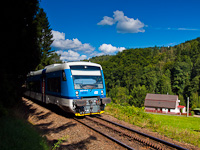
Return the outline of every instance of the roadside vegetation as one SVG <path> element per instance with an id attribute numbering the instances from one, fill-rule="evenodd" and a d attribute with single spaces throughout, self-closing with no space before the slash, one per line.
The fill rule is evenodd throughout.
<path id="1" fill-rule="evenodd" d="M 150 114 L 145 112 L 143 108 L 133 107 L 135 106 L 121 105 L 112 103 L 107 105 L 105 113 L 111 115 L 116 118 L 132 124 L 143 128 L 147 128 L 155 132 L 157 132 L 168 137 L 176 140 L 182 142 L 189 143 L 196 146 L 200 147 L 200 118 L 193 117 L 177 116 L 173 116 L 154 114 Z"/>
<path id="2" fill-rule="evenodd" d="M 47 143 L 45 138 L 41 137 L 37 130 L 25 120 L 9 114 L 8 113 L 5 115 L 0 117 L 0 142 L 1 140 L 0 145 L 1 150 L 49 150 L 50 148 Z"/>

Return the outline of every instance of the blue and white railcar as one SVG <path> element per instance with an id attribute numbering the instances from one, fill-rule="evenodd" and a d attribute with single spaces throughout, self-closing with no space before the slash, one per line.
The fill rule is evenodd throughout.
<path id="1" fill-rule="evenodd" d="M 100 114 L 104 112 L 105 105 L 111 101 L 111 99 L 106 97 L 106 90 L 104 77 L 103 72 L 101 65 L 95 63 L 87 62 L 69 62 L 67 63 L 50 65 L 41 70 L 30 72 L 27 78 L 27 90 L 25 93 L 25 95 L 34 99 L 41 101 L 45 103 L 50 103 L 55 104 L 59 106 L 66 111 L 73 112 L 76 116 L 80 116 L 96 114 Z"/>

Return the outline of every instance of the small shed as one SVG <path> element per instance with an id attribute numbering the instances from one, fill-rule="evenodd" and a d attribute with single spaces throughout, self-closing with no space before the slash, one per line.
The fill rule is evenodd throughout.
<path id="1" fill-rule="evenodd" d="M 193 110 L 196 115 L 200 115 L 200 108 L 194 108 Z"/>
<path id="2" fill-rule="evenodd" d="M 180 100 L 178 100 L 178 96 L 177 95 L 173 95 L 157 94 L 152 94 L 148 93 L 145 98 L 145 104 L 144 102 L 145 110 L 151 112 L 169 113 L 181 113 L 179 112 L 185 113 L 185 106 L 180 106 L 179 104 Z"/>

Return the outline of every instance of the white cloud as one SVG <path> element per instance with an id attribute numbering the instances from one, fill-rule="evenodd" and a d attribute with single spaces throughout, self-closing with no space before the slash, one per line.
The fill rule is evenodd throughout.
<path id="1" fill-rule="evenodd" d="M 95 51 L 89 55 L 92 57 L 105 55 L 107 54 L 103 52 L 99 52 Z"/>
<path id="2" fill-rule="evenodd" d="M 173 28 L 170 27 L 166 28 L 157 28 L 155 29 L 164 30 L 172 30 L 185 31 L 200 31 L 200 29 L 196 28 Z"/>
<path id="3" fill-rule="evenodd" d="M 99 23 L 96 24 L 99 25 L 112 25 L 116 23 L 117 23 L 116 28 L 117 28 L 117 32 L 120 33 L 133 33 L 144 32 L 146 31 L 142 28 L 146 25 L 143 23 L 138 19 L 135 20 L 134 18 L 128 18 L 126 15 L 125 17 L 123 11 L 116 10 L 116 11 L 112 12 L 114 13 L 113 18 L 106 16 L 103 17 L 103 21 L 102 19 Z"/>
<path id="4" fill-rule="evenodd" d="M 125 50 L 125 47 L 117 47 L 113 46 L 110 44 L 102 44 L 99 48 L 99 50 L 103 52 L 105 54 L 112 54 L 119 51 L 121 52 L 121 51 Z"/>
<path id="5" fill-rule="evenodd" d="M 95 48 L 90 45 L 91 44 L 85 43 L 84 44 L 76 38 L 71 39 L 73 40 L 67 39 L 65 39 L 65 33 L 62 32 L 62 33 L 58 31 L 52 31 L 53 35 L 54 42 L 53 40 L 52 46 L 58 49 L 66 50 L 70 50 L 68 49 L 75 51 L 83 51 L 87 53 L 89 53 L 93 51 L 94 51 Z"/>
<path id="6" fill-rule="evenodd" d="M 81 55 L 78 53 L 74 51 L 70 50 L 66 51 L 60 50 L 55 52 L 60 55 L 61 55 L 60 59 L 63 61 L 77 61 L 82 60 L 87 58 L 87 56 L 85 55 Z"/>
<path id="7" fill-rule="evenodd" d="M 200 29 L 188 28 L 178 28 L 177 30 L 192 31 L 196 31 Z"/>
<path id="8" fill-rule="evenodd" d="M 113 18 L 106 16 L 104 16 L 103 19 L 104 20 L 102 20 L 98 23 L 96 24 L 99 25 L 113 25 L 115 22 Z"/>
<path id="9" fill-rule="evenodd" d="M 126 16 L 123 15 L 125 14 L 121 11 L 118 11 L 118 10 L 114 12 L 114 16 L 113 14 L 115 20 L 118 21 L 117 26 L 117 32 L 122 33 L 132 33 L 145 32 L 144 28 L 143 30 L 144 24 L 145 23 L 143 23 L 139 20 L 138 19 L 134 20 L 133 18 L 129 18 Z"/>
<path id="10" fill-rule="evenodd" d="M 62 32 L 61 34 L 61 32 L 52 30 L 53 38 L 53 40 L 65 40 L 65 33 Z"/>

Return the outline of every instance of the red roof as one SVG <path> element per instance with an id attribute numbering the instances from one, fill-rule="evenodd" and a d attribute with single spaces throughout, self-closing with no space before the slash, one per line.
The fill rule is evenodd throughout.
<path id="1" fill-rule="evenodd" d="M 179 105 L 178 108 L 184 108 L 186 106 Z"/>

